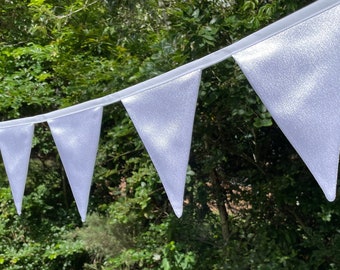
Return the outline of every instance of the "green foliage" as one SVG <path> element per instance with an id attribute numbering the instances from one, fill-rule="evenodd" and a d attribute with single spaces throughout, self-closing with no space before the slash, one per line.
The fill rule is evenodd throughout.
<path id="1" fill-rule="evenodd" d="M 340 239 L 338 227 L 340 216 L 338 199 L 333 203 L 326 202 L 317 184 L 282 134 L 234 61 L 230 59 L 203 71 L 195 121 L 190 164 L 188 171 L 183 218 L 177 219 L 174 215 L 158 176 L 130 120 L 120 104 L 105 107 L 100 142 L 91 194 L 88 220 L 82 225 L 47 124 L 36 125 L 22 216 L 16 215 L 3 165 L 0 171 L 0 269 L 179 269 L 337 269 L 339 263 Z M 40 114 L 106 95 L 172 69 L 230 44 L 307 4 L 312 1 L 275 0 L 271 1 L 257 0 L 229 1 L 225 0 L 155 1 L 47 0 L 13 1 L 0 0 L 0 118 L 4 120 Z"/>
<path id="2" fill-rule="evenodd" d="M 14 210 L 9 188 L 1 188 L 1 212 L 2 214 L 0 218 L 1 234 L 0 249 L 1 253 L 0 258 L 0 269 L 7 269 L 77 269 L 86 258 L 79 242 L 64 241 L 63 236 L 69 230 L 68 226 L 47 218 L 47 213 L 42 212 L 34 213 L 33 209 L 38 208 L 47 212 L 53 210 L 52 207 L 45 206 L 46 200 L 43 200 L 42 189 L 40 186 L 36 191 L 36 193 L 26 197 L 25 203 L 31 208 L 30 215 L 17 216 Z"/>

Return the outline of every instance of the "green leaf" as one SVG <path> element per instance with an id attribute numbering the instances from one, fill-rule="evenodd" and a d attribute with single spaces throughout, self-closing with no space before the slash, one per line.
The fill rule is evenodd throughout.
<path id="1" fill-rule="evenodd" d="M 256 118 L 254 122 L 254 126 L 257 128 L 266 127 L 272 126 L 273 123 L 271 119 L 269 118 L 264 119 L 260 118 Z"/>

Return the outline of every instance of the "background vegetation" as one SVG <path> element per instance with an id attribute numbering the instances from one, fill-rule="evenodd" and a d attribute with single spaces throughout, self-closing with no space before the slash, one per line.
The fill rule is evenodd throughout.
<path id="1" fill-rule="evenodd" d="M 339 199 L 332 203 L 327 202 L 316 182 L 276 125 L 233 60 L 229 59 L 204 71 L 198 100 L 190 162 L 187 177 L 184 213 L 180 220 L 175 217 L 153 166 L 128 116 L 120 103 L 105 107 L 99 149 L 91 193 L 88 220 L 82 225 L 53 141 L 46 124 L 36 126 L 22 215 L 16 215 L 3 164 L 0 171 L 0 269 L 40 269 L 44 270 L 79 269 L 272 269 L 338 269 L 340 264 Z M 295 1 L 291 0 L 191 0 L 185 1 L 163 0 L 26 0 L 20 1 L 0 0 L 0 121 L 40 114 L 109 94 L 174 68 L 226 46 L 312 2 L 308 0 Z"/>

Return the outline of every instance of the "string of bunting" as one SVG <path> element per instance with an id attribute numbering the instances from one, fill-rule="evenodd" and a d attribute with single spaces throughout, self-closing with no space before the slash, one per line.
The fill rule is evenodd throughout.
<path id="1" fill-rule="evenodd" d="M 0 122 L 0 149 L 18 214 L 20 214 L 29 164 L 35 123 L 47 122 L 50 128 L 74 196 L 81 219 L 85 222 L 91 185 L 99 141 L 103 107 L 121 101 L 130 117 L 159 175 L 175 214 L 179 217 L 182 215 L 186 173 L 189 158 L 195 111 L 201 76 L 201 70 L 224 60 L 230 57 L 234 58 L 280 128 L 308 167 L 329 201 L 334 201 L 336 194 L 340 148 L 340 61 L 340 0 L 320 0 L 227 47 L 156 77 L 107 96 L 82 103 L 67 108 L 36 116 Z"/>

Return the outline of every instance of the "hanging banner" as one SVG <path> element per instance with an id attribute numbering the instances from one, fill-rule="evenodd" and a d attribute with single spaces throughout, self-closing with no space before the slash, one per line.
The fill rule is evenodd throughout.
<path id="1" fill-rule="evenodd" d="M 62 162 L 74 196 L 82 221 L 85 221 L 87 210 L 90 190 L 95 163 L 99 140 L 103 107 L 98 107 L 93 109 L 92 109 L 50 120 L 48 122 Z"/>
<path id="2" fill-rule="evenodd" d="M 233 55 L 251 84 L 266 106 L 278 125 L 299 154 L 317 181 L 329 201 L 334 201 L 336 193 L 340 147 L 340 78 L 339 74 L 340 68 L 340 4 L 330 9 L 247 49 L 241 51 Z"/>
<path id="3" fill-rule="evenodd" d="M 183 76 L 167 83 L 146 91 L 123 99 L 122 102 L 133 122 L 148 152 L 159 175 L 175 214 L 179 217 L 182 216 L 185 182 L 191 144 L 192 132 L 199 86 L 201 75 L 201 70 Z"/>
<path id="4" fill-rule="evenodd" d="M 18 214 L 21 215 L 22 204 L 30 157 L 32 144 L 32 140 L 34 131 L 34 127 L 33 123 L 28 125 L 24 125 L 6 128 L 4 129 L 0 129 L 0 147 L 3 160 L 5 168 L 9 181 L 16 209 Z"/>
<path id="5" fill-rule="evenodd" d="M 306 7 L 230 45 L 196 60 L 145 81 L 108 95 L 44 114 L 0 122 L 0 146 L 17 210 L 20 214 L 32 139 L 34 124 L 48 122 L 62 160 L 78 209 L 83 221 L 86 215 L 91 183 L 98 146 L 103 106 L 122 101 L 136 128 L 157 170 L 173 208 L 178 217 L 182 216 L 185 179 L 189 156 L 194 116 L 201 71 L 230 57 L 234 57 L 279 126 L 300 155 L 330 201 L 335 200 L 340 147 L 340 84 L 339 80 L 340 60 L 340 31 L 340 0 L 319 0 Z"/>

